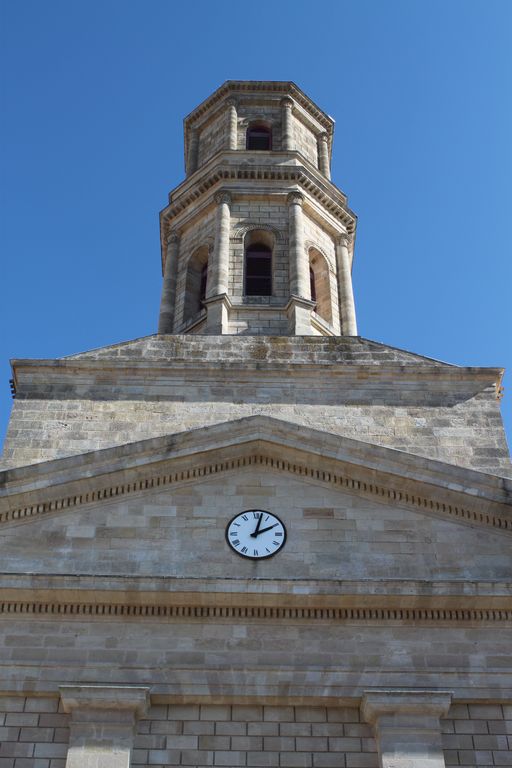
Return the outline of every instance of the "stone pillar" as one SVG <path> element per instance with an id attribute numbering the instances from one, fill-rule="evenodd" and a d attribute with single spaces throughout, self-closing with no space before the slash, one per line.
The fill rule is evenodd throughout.
<path id="1" fill-rule="evenodd" d="M 318 166 L 321 172 L 329 179 L 331 178 L 330 171 L 328 140 L 329 142 L 328 134 L 325 132 L 318 135 L 317 139 L 318 155 Z"/>
<path id="2" fill-rule="evenodd" d="M 310 296 L 309 266 L 305 250 L 303 208 L 304 196 L 299 192 L 294 191 L 289 193 L 287 197 L 287 202 L 289 209 L 289 257 L 290 291 L 291 295 L 301 297 L 309 300 Z"/>
<path id="3" fill-rule="evenodd" d="M 236 150 L 238 147 L 238 124 L 237 103 L 237 99 L 231 98 L 227 101 L 228 111 L 228 123 L 227 146 L 228 150 Z"/>
<path id="4" fill-rule="evenodd" d="M 217 205 L 215 235 L 213 262 L 208 270 L 208 281 L 206 295 L 208 299 L 219 295 L 228 293 L 229 259 L 230 225 L 230 215 L 231 195 L 226 190 L 217 192 L 214 198 Z"/>
<path id="5" fill-rule="evenodd" d="M 65 768 L 129 768 L 132 747 L 138 718 L 146 714 L 149 707 L 149 688 L 125 686 L 121 687 L 109 686 L 80 685 L 76 686 L 62 686 L 60 690 L 64 711 L 71 714 L 69 744 Z"/>
<path id="6" fill-rule="evenodd" d="M 158 330 L 158 334 L 172 334 L 175 308 L 179 244 L 179 237 L 176 231 L 170 231 L 167 237 L 166 257 L 161 297 Z"/>
<path id="7" fill-rule="evenodd" d="M 293 141 L 293 120 L 292 116 L 293 100 L 289 97 L 285 97 L 281 100 L 282 120 L 282 149 L 285 151 L 294 150 Z"/>
<path id="8" fill-rule="evenodd" d="M 348 248 L 350 241 L 350 237 L 346 234 L 342 234 L 337 238 L 336 247 L 338 282 L 339 299 L 342 333 L 347 336 L 358 336 L 352 281 L 349 253 Z"/>
<path id="9" fill-rule="evenodd" d="M 196 171 L 198 166 L 198 158 L 199 138 L 197 129 L 191 128 L 189 134 L 188 152 L 187 161 L 187 176 L 190 175 Z"/>
<path id="10" fill-rule="evenodd" d="M 365 693 L 361 707 L 362 718 L 373 726 L 376 738 L 381 768 L 445 768 L 439 718 L 446 714 L 451 702 L 451 693 L 445 692 L 414 690 L 391 690 L 387 691 L 370 691 Z"/>

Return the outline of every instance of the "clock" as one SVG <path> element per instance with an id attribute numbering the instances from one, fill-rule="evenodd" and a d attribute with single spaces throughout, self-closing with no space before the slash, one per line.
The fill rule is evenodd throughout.
<path id="1" fill-rule="evenodd" d="M 285 543 L 287 534 L 285 526 L 277 516 L 267 511 L 250 509 L 238 514 L 231 519 L 226 528 L 226 539 L 230 547 L 239 555 L 251 559 L 263 559 L 271 557 L 281 550 Z"/>

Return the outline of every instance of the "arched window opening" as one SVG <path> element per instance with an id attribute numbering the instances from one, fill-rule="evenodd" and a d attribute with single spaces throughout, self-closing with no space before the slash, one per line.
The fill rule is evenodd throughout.
<path id="1" fill-rule="evenodd" d="M 311 301 L 316 302 L 316 293 L 315 274 L 313 269 L 311 265 L 309 269 L 310 281 L 310 285 Z"/>
<path id="2" fill-rule="evenodd" d="M 249 125 L 246 136 L 246 149 L 251 150 L 260 150 L 267 151 L 272 149 L 272 132 L 270 127 L 260 122 L 256 122 Z"/>
<path id="3" fill-rule="evenodd" d="M 190 259 L 187 267 L 185 291 L 185 301 L 183 318 L 185 322 L 194 317 L 203 307 L 203 303 L 206 296 L 208 265 L 208 246 L 202 246 L 193 253 Z"/>
<path id="4" fill-rule="evenodd" d="M 272 295 L 272 256 L 274 241 L 272 233 L 262 230 L 252 230 L 246 234 L 245 243 L 244 284 L 244 292 L 246 296 L 268 296 Z"/>
<path id="5" fill-rule="evenodd" d="M 208 270 L 208 262 L 206 262 L 201 270 L 200 281 L 199 300 L 201 304 L 204 301 L 206 297 L 207 278 Z"/>
<path id="6" fill-rule="evenodd" d="M 317 250 L 312 248 L 309 252 L 311 300 L 316 302 L 316 306 L 315 311 L 320 317 L 330 324 L 332 324 L 332 306 L 330 284 L 330 274 L 328 265 L 324 256 Z"/>

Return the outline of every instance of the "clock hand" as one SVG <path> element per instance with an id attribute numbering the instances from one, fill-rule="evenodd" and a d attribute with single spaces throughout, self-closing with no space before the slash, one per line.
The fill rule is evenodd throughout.
<path id="1" fill-rule="evenodd" d="M 262 521 L 263 513 L 260 513 L 255 530 L 250 535 L 251 537 L 256 538 L 259 534 L 259 529 Z"/>
<path id="2" fill-rule="evenodd" d="M 277 524 L 272 525 L 260 530 L 259 531 L 257 534 L 250 534 L 255 536 L 258 535 L 259 535 L 270 530 L 278 525 L 279 525 L 279 523 L 275 523 Z"/>

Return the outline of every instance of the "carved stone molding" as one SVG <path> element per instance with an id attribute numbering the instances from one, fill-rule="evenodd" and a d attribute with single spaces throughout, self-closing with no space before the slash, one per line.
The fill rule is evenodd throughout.
<path id="1" fill-rule="evenodd" d="M 235 96 L 230 96 L 226 101 L 226 106 L 229 107 L 233 107 L 237 109 L 239 105 L 239 101 L 238 100 Z"/>
<path id="2" fill-rule="evenodd" d="M 179 243 L 180 237 L 177 231 L 172 229 L 168 229 L 166 239 L 167 245 L 174 245 Z"/>
<path id="3" fill-rule="evenodd" d="M 256 230 L 263 230 L 268 231 L 274 234 L 276 240 L 282 240 L 282 234 L 279 229 L 271 225 L 258 222 L 249 222 L 237 228 L 234 233 L 232 240 L 237 240 L 241 241 L 249 231 Z"/>
<path id="4" fill-rule="evenodd" d="M 329 136 L 327 132 L 323 132 L 319 134 L 318 133 L 317 139 L 328 144 L 329 140 Z"/>
<path id="5" fill-rule="evenodd" d="M 352 238 L 350 234 L 346 233 L 341 233 L 336 237 L 336 241 L 338 245 L 344 246 L 348 248 L 351 244 L 352 242 Z"/>
<path id="6" fill-rule="evenodd" d="M 290 461 L 262 454 L 251 454 L 199 465 L 178 471 L 166 473 L 148 470 L 148 475 L 142 479 L 105 486 L 75 495 L 57 497 L 51 500 L 23 507 L 12 508 L 0 514 L 0 525 L 26 520 L 44 514 L 57 512 L 83 505 L 116 498 L 126 494 L 137 493 L 150 489 L 164 488 L 178 483 L 195 482 L 202 478 L 224 472 L 249 466 L 259 465 L 275 471 L 284 471 L 294 475 L 312 479 L 369 498 L 379 497 L 415 510 L 419 509 L 453 519 L 497 529 L 504 532 L 512 530 L 512 520 L 475 509 L 469 509 L 420 495 L 365 481 L 337 473 L 308 466 L 297 461 Z"/>
<path id="7" fill-rule="evenodd" d="M 225 203 L 231 206 L 232 200 L 231 194 L 226 190 L 221 190 L 215 193 L 214 198 L 215 203 L 219 205 Z"/>
<path id="8" fill-rule="evenodd" d="M 352 606 L 348 607 L 328 606 L 303 606 L 227 605 L 222 603 L 206 605 L 192 602 L 185 604 L 172 604 L 172 594 L 168 600 L 168 604 L 155 604 L 155 595 L 146 603 L 133 604 L 133 600 L 122 602 L 95 602 L 79 601 L 75 590 L 75 600 L 63 602 L 56 600 L 22 601 L 6 600 L 0 601 L 0 615 L 7 617 L 37 616 L 96 617 L 108 619 L 117 618 L 138 617 L 150 620 L 166 618 L 185 621 L 211 619 L 235 619 L 299 621 L 320 622 L 368 622 L 372 624 L 390 623 L 399 625 L 412 622 L 428 625 L 443 623 L 468 625 L 478 623 L 510 623 L 512 619 L 512 609 L 486 608 L 425 608 Z M 233 597 L 231 593 L 230 598 L 232 604 Z"/>
<path id="9" fill-rule="evenodd" d="M 307 253 L 308 252 L 313 249 L 319 252 L 325 259 L 331 273 L 336 274 L 336 269 L 333 260 L 317 242 L 310 240 L 306 240 L 305 245 Z"/>
<path id="10" fill-rule="evenodd" d="M 305 198 L 301 192 L 297 191 L 293 191 L 288 194 L 286 199 L 288 205 L 298 205 L 302 206 L 304 202 Z"/>
<path id="11" fill-rule="evenodd" d="M 292 109 L 294 105 L 293 99 L 288 96 L 286 96 L 281 99 L 280 105 L 283 107 L 287 108 Z"/>

